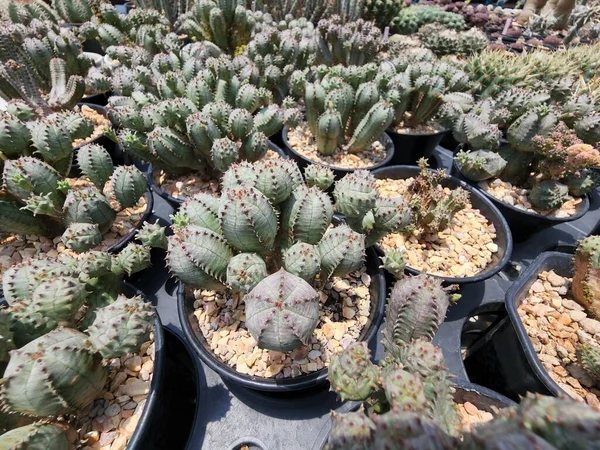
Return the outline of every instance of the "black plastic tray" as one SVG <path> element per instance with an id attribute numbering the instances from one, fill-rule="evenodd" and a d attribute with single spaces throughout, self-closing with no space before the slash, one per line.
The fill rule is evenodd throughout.
<path id="1" fill-rule="evenodd" d="M 332 392 L 322 389 L 303 391 L 299 393 L 271 394 L 248 390 L 224 381 L 212 370 L 203 365 L 181 365 L 180 372 L 192 373 L 197 370 L 195 381 L 198 399 L 192 428 L 185 447 L 176 444 L 154 448 L 197 450 L 227 450 L 237 448 L 247 442 L 253 449 L 276 450 L 302 450 L 319 449 L 329 430 L 329 410 L 350 411 L 353 403 L 341 403 Z M 495 305 L 503 301 L 506 291 L 522 271 L 541 253 L 557 246 L 573 245 L 600 225 L 600 193 L 596 190 L 590 197 L 591 204 L 589 212 L 581 219 L 547 228 L 523 242 L 514 245 L 511 261 L 500 273 L 484 281 L 461 286 L 462 300 L 450 307 L 445 321 L 433 340 L 443 350 L 447 368 L 460 379 L 469 380 L 461 356 L 461 334 L 468 319 L 475 311 L 495 310 Z M 154 301 L 166 330 L 183 341 L 176 305 L 174 280 L 170 280 L 164 268 L 164 252 L 154 252 L 153 257 L 153 269 L 139 275 L 135 283 Z M 163 428 L 191 420 L 189 409 L 170 408 Z M 174 210 L 165 200 L 155 195 L 153 223 L 158 217 L 167 218 Z M 438 146 L 434 156 L 440 167 L 450 168 L 453 153 Z M 383 349 L 379 339 L 374 353 L 376 359 L 383 357 Z M 177 439 L 182 438 L 183 429 L 177 428 Z"/>

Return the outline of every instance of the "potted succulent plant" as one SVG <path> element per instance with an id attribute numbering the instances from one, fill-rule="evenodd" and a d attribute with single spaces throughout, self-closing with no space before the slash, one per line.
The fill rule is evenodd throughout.
<path id="1" fill-rule="evenodd" d="M 550 446 L 545 439 L 550 439 L 557 448 L 568 449 L 576 437 L 582 445 L 593 445 L 600 413 L 587 406 L 567 400 L 529 396 L 523 399 L 520 406 L 513 406 L 510 401 L 493 393 L 486 398 L 486 392 L 473 394 L 473 385 L 470 393 L 474 403 L 468 402 L 469 387 L 457 388 L 443 365 L 442 352 L 431 343 L 433 335 L 444 318 L 451 296 L 441 288 L 441 282 L 425 275 L 400 279 L 392 289 L 382 333 L 386 359 L 379 366 L 371 363 L 368 348 L 362 343 L 354 343 L 332 357 L 329 375 L 332 389 L 344 399 L 364 402 L 358 411 L 345 414 L 332 413 L 332 428 L 324 448 L 329 450 L 346 449 L 351 445 L 357 448 L 380 448 L 405 446 L 441 448 L 475 448 L 491 445 L 499 440 L 503 443 L 513 442 L 526 448 L 531 444 Z M 502 407 L 512 406 L 504 410 L 484 409 L 489 397 Z M 471 417 L 461 414 L 463 408 L 471 409 Z M 561 429 L 561 441 L 556 439 L 556 429 Z M 481 404 L 482 412 L 476 407 Z"/>
<path id="2" fill-rule="evenodd" d="M 314 82 L 309 82 L 294 75 L 293 90 L 300 94 L 305 110 L 305 120 L 294 127 L 283 127 L 283 139 L 287 152 L 303 168 L 310 164 L 316 164 L 333 169 L 337 179 L 354 170 L 363 169 L 371 170 L 388 165 L 394 155 L 394 145 L 385 132 L 393 118 L 393 106 L 381 93 L 375 80 L 378 69 L 376 65 L 369 65 L 369 69 L 357 72 L 352 67 L 336 66 L 328 68 L 313 74 L 316 78 Z"/>
<path id="3" fill-rule="evenodd" d="M 386 96 L 393 106 L 394 116 L 388 131 L 396 150 L 391 163 L 395 165 L 413 165 L 422 157 L 429 158 L 447 130 L 436 116 L 444 104 L 451 103 L 448 107 L 461 109 L 464 104 L 472 103 L 472 97 L 467 93 L 469 80 L 467 74 L 444 62 L 438 61 L 432 51 L 416 48 L 391 61 L 391 67 L 386 67 L 385 77 L 390 79 L 386 84 Z"/>
<path id="4" fill-rule="evenodd" d="M 426 160 L 420 159 L 419 167 L 407 166 L 392 166 L 373 171 L 376 181 L 374 186 L 384 198 L 401 196 L 412 210 L 411 226 L 372 241 L 378 243 L 378 250 L 383 254 L 384 267 L 394 275 L 401 276 L 405 270 L 413 274 L 423 272 L 442 279 L 451 284 L 471 283 L 491 277 L 508 263 L 512 250 L 512 236 L 507 224 L 500 213 L 486 197 L 465 183 L 448 175 L 442 170 L 433 171 L 427 168 Z"/>
<path id="5" fill-rule="evenodd" d="M 573 258 L 570 254 L 555 252 L 545 252 L 533 262 L 507 293 L 506 304 L 510 319 L 489 331 L 484 344 L 465 360 L 467 366 L 480 363 L 483 358 L 489 358 L 490 352 L 494 352 L 495 368 L 496 375 L 490 374 L 490 378 L 497 388 L 513 398 L 527 391 L 549 394 L 557 396 L 565 395 L 597 408 L 599 395 L 598 384 L 600 346 L 598 342 L 598 300 L 600 296 L 600 262 L 600 240 L 596 235 L 581 240 Z M 485 369 L 479 376 L 484 377 Z"/>
<path id="6" fill-rule="evenodd" d="M 113 84 L 115 92 L 132 96 L 125 99 L 120 98 L 112 102 L 111 117 L 122 129 L 119 134 L 120 141 L 129 154 L 152 164 L 153 173 L 152 182 L 159 181 L 162 176 L 157 169 L 163 170 L 165 180 L 158 193 L 164 195 L 165 191 L 179 203 L 187 196 L 202 190 L 213 193 L 219 182 L 214 180 L 232 164 L 242 159 L 253 161 L 263 158 L 274 147 L 267 138 L 280 130 L 284 123 L 295 123 L 297 111 L 270 103 L 270 92 L 242 80 L 238 74 L 244 64 L 223 54 L 217 58 L 211 56 L 218 48 L 201 44 L 190 44 L 181 51 L 181 60 L 175 55 L 165 61 L 155 58 L 152 66 L 160 73 L 155 77 L 137 69 L 122 68 L 114 73 Z M 141 77 L 149 76 L 157 83 L 154 92 L 138 93 L 133 88 L 138 72 Z M 183 187 L 196 187 L 200 185 L 200 189 L 186 191 Z"/>
<path id="7" fill-rule="evenodd" d="M 477 186 L 495 203 L 505 216 L 517 238 L 522 239 L 535 230 L 563 222 L 577 219 L 587 212 L 589 205 L 587 194 L 598 184 L 598 175 L 590 168 L 600 164 L 600 154 L 590 143 L 597 143 L 597 124 L 599 116 L 594 111 L 594 100 L 588 95 L 574 96 L 562 105 L 561 111 L 557 111 L 557 106 L 550 102 L 550 95 L 516 88 L 506 92 L 494 100 L 487 99 L 476 104 L 469 113 L 451 111 L 448 115 L 452 117 L 454 136 L 460 141 L 468 145 L 471 151 L 458 153 L 455 157 L 454 170 L 472 184 Z M 506 130 L 507 144 L 497 149 L 500 143 L 500 128 Z"/>
<path id="8" fill-rule="evenodd" d="M 15 429 L 4 429 L 0 439 L 0 446 L 7 447 L 37 445 L 40 439 L 52 448 L 69 449 L 74 445 L 90 445 L 101 439 L 112 438 L 115 448 L 124 448 L 135 433 L 137 440 L 142 430 L 136 430 L 136 423 L 146 423 L 156 404 L 160 391 L 164 353 L 161 323 L 142 293 L 122 281 L 123 277 L 144 269 L 150 265 L 150 248 L 130 243 L 117 257 L 97 250 L 72 256 L 31 260 L 11 268 L 3 275 L 3 292 L 8 305 L 0 311 L 2 361 L 8 363 L 3 367 L 2 410 L 22 419 Z M 24 284 L 18 280 L 29 280 Z"/>
<path id="9" fill-rule="evenodd" d="M 321 179 L 311 187 L 304 183 L 295 162 L 284 159 L 235 164 L 222 176 L 223 192 L 220 198 L 201 193 L 186 201 L 173 218 L 173 235 L 168 238 L 167 266 L 182 283 L 179 294 L 179 312 L 186 334 L 204 362 L 225 377 L 255 389 L 282 390 L 305 388 L 325 381 L 329 356 L 351 341 L 373 338 L 382 316 L 385 294 L 384 280 L 374 250 L 367 249 L 365 262 L 365 237 L 348 226 L 332 220 L 334 208 L 329 196 L 316 186 L 328 187 Z M 335 205 L 340 210 L 362 210 L 374 219 L 373 233 L 381 235 L 383 230 L 394 231 L 406 225 L 409 212 L 406 205 L 388 200 L 380 201 L 375 193 L 363 194 L 357 193 L 369 172 L 356 172 L 339 181 L 340 191 Z"/>

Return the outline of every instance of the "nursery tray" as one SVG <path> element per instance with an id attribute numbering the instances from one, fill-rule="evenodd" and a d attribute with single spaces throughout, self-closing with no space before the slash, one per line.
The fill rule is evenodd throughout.
<path id="1" fill-rule="evenodd" d="M 175 383 L 175 395 L 188 400 L 185 409 L 175 402 L 167 407 L 163 424 L 166 436 L 173 434 L 173 440 L 167 444 L 159 439 L 154 448 L 174 450 L 239 450 L 244 445 L 253 450 L 319 450 L 326 439 L 330 428 L 330 410 L 350 411 L 357 403 L 339 401 L 326 387 L 287 393 L 267 393 L 250 390 L 230 382 L 225 382 L 213 371 L 199 362 L 199 357 L 179 359 L 179 371 L 194 379 L 178 386 L 179 380 L 173 380 L 168 370 L 165 376 L 167 389 Z M 487 280 L 462 286 L 461 291 L 462 297 L 457 304 L 452 305 L 434 340 L 443 350 L 447 367 L 458 378 L 469 381 L 461 358 L 461 335 L 469 317 L 475 312 L 488 312 L 492 314 L 506 314 L 493 305 L 504 301 L 505 292 L 519 275 L 540 253 L 563 246 L 571 246 L 600 226 L 600 193 L 597 189 L 590 197 L 590 211 L 581 219 L 547 228 L 523 242 L 515 243 L 510 263 L 499 273 Z M 185 342 L 177 311 L 176 283 L 170 279 L 164 266 L 164 252 L 152 252 L 153 268 L 132 279 L 153 301 L 170 338 L 178 342 Z M 154 210 L 150 222 L 160 219 L 162 225 L 174 209 L 164 200 L 155 194 Z M 440 168 L 450 168 L 453 153 L 438 146 L 434 155 Z M 382 345 L 378 343 L 375 353 L 376 360 L 383 355 Z M 191 347 L 187 346 L 187 351 L 193 356 Z M 191 428 L 187 437 L 182 434 Z M 187 420 L 189 427 L 181 426 Z M 195 413 L 190 412 L 195 404 Z"/>

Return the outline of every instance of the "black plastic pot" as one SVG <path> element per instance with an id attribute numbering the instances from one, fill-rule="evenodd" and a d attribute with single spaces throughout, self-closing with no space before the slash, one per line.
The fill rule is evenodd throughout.
<path id="1" fill-rule="evenodd" d="M 105 56 L 105 52 L 99 41 L 95 39 L 87 39 L 82 42 L 82 50 L 85 52 L 91 52 L 100 54 Z M 61 23 L 58 27 L 65 28 L 77 28 L 83 24 L 77 23 Z"/>
<path id="2" fill-rule="evenodd" d="M 390 137 L 394 145 L 394 154 L 389 165 L 416 165 L 419 158 L 430 158 L 444 136 L 448 135 L 449 130 L 444 130 L 433 133 L 399 133 L 388 129 L 386 132 Z"/>
<path id="3" fill-rule="evenodd" d="M 224 363 L 213 353 L 200 330 L 194 312 L 194 299 L 184 294 L 184 284 L 179 281 L 177 291 L 177 299 L 179 318 L 188 344 L 193 348 L 196 355 L 209 367 L 216 372 L 226 381 L 231 381 L 246 388 L 263 391 L 275 391 L 282 392 L 313 388 L 326 383 L 328 372 L 326 368 L 311 374 L 281 380 L 277 380 L 253 376 L 239 373 L 233 368 Z M 383 319 L 387 292 L 383 271 L 379 267 L 380 263 L 377 255 L 373 249 L 367 249 L 366 258 L 366 269 L 372 280 L 370 290 L 372 304 L 369 318 L 360 336 L 360 341 L 371 342 L 376 338 L 378 329 Z"/>
<path id="4" fill-rule="evenodd" d="M 453 175 L 467 183 L 490 200 L 495 205 L 505 218 L 512 231 L 514 240 L 521 243 L 535 233 L 543 229 L 559 224 L 576 220 L 584 216 L 588 211 L 590 207 L 589 197 L 587 195 L 583 197 L 583 201 L 577 205 L 577 212 L 573 216 L 562 218 L 548 217 L 537 213 L 529 212 L 506 203 L 488 193 L 479 187 L 477 183 L 465 177 L 461 174 L 455 160 L 450 171 Z"/>
<path id="5" fill-rule="evenodd" d="M 558 252 L 545 252 L 538 256 L 506 293 L 505 305 L 509 315 L 497 325 L 489 330 L 483 338 L 469 350 L 464 362 L 470 378 L 475 382 L 481 383 L 513 399 L 517 400 L 527 392 L 531 392 L 554 396 L 567 395 L 550 376 L 540 361 L 518 313 L 518 307 L 527 295 L 531 286 L 537 279 L 538 273 L 551 270 L 564 277 L 572 277 L 572 255 Z"/>
<path id="6" fill-rule="evenodd" d="M 300 169 L 303 171 L 305 167 L 311 164 L 327 167 L 333 171 L 336 179 L 339 179 L 345 176 L 346 174 L 351 173 L 357 170 L 368 170 L 370 171 L 390 165 L 395 152 L 393 141 L 387 133 L 383 134 L 381 139 L 387 150 L 387 155 L 384 160 L 371 166 L 358 169 L 342 168 L 321 163 L 309 159 L 294 150 L 288 141 L 288 134 L 289 128 L 287 125 L 282 128 L 282 140 L 284 144 L 283 148 L 286 154 L 296 161 Z"/>
<path id="7" fill-rule="evenodd" d="M 172 205 L 172 206 L 177 208 L 180 205 L 185 201 L 185 197 L 176 197 L 171 195 L 162 189 L 154 180 L 154 168 L 152 164 L 148 164 L 146 172 L 146 177 L 153 191 Z M 269 149 L 278 153 L 282 157 L 287 157 L 283 150 L 274 143 L 269 140 Z"/>
<path id="8" fill-rule="evenodd" d="M 479 282 L 491 277 L 498 273 L 509 261 L 513 247 L 512 235 L 507 223 L 498 209 L 480 192 L 464 182 L 452 176 L 448 176 L 442 183 L 443 186 L 452 189 L 459 187 L 466 189 L 470 194 L 470 201 L 474 209 L 478 209 L 485 218 L 495 226 L 497 236 L 495 242 L 498 246 L 498 252 L 493 255 L 493 259 L 485 270 L 474 276 L 461 278 L 432 275 L 431 276 L 442 279 L 446 284 L 463 284 Z M 392 166 L 376 170 L 372 173 L 376 178 L 381 179 L 387 178 L 394 179 L 406 179 L 418 175 L 420 168 L 413 166 Z M 407 266 L 406 271 L 412 274 L 419 274 L 420 271 Z M 378 253 L 383 255 L 384 253 L 378 244 L 376 246 Z"/>
<path id="9" fill-rule="evenodd" d="M 155 314 L 154 329 L 154 342 L 155 348 L 154 369 L 146 402 L 137 426 L 127 445 L 127 450 L 144 450 L 149 448 L 153 448 L 153 443 L 157 434 L 160 433 L 160 426 L 164 413 L 161 398 L 163 389 L 164 379 L 166 353 L 164 333 L 160 319 L 158 314 Z M 140 295 L 148 302 L 150 301 L 144 293 L 131 284 L 125 282 L 122 284 L 124 293 L 130 296 L 136 295 Z"/>
<path id="10" fill-rule="evenodd" d="M 82 101 L 87 104 L 91 104 L 100 106 L 104 107 L 106 106 L 108 102 L 108 98 L 110 97 L 110 93 L 99 93 L 101 94 L 96 94 L 82 97 Z"/>

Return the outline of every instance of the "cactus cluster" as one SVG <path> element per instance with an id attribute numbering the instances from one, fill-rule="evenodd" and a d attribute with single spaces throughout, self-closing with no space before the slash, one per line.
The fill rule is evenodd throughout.
<path id="1" fill-rule="evenodd" d="M 2 233 L 33 234 L 51 236 L 62 235 L 62 239 L 66 246 L 76 252 L 82 252 L 93 248 L 102 241 L 102 235 L 109 230 L 116 217 L 115 207 L 119 210 L 135 206 L 147 190 L 147 185 L 142 173 L 133 166 L 122 166 L 114 167 L 111 157 L 103 147 L 95 144 L 89 144 L 80 148 L 77 154 L 77 162 L 82 173 L 91 182 L 87 188 L 72 188 L 68 180 L 52 166 L 61 160 L 50 160 L 46 162 L 31 156 L 23 156 L 4 162 L 3 177 L 4 194 L 0 204 L 1 229 Z M 51 149 L 48 145 L 49 139 L 57 137 L 57 133 L 34 129 L 34 138 L 39 137 L 44 147 L 36 147 L 38 153 Z M 71 140 L 67 137 L 58 148 L 68 155 L 68 168 L 72 155 Z M 107 184 L 111 195 L 107 196 L 103 192 Z M 110 202 L 112 197 L 115 201 L 115 206 Z"/>
<path id="2" fill-rule="evenodd" d="M 463 16 L 446 11 L 441 7 L 425 5 L 426 6 L 415 6 L 403 9 L 394 19 L 393 26 L 400 34 L 414 34 L 424 25 L 432 23 L 437 23 L 447 28 L 458 30 L 465 28 L 465 21 Z"/>
<path id="3" fill-rule="evenodd" d="M 401 10 L 407 6 L 405 0 L 364 0 L 363 17 L 366 20 L 373 21 L 381 30 L 389 26 L 392 34 L 398 32 L 397 25 L 398 22 L 396 18 L 399 14 Z"/>
<path id="4" fill-rule="evenodd" d="M 387 309 L 384 327 L 385 360 L 379 366 L 371 363 L 369 352 L 364 344 L 357 343 L 332 356 L 329 373 L 331 388 L 344 399 L 364 402 L 358 411 L 346 414 L 332 413 L 332 428 L 326 446 L 328 450 L 379 448 L 455 448 L 468 450 L 495 447 L 499 442 L 512 448 L 545 448 L 570 449 L 575 441 L 582 448 L 592 448 L 597 442 L 600 420 L 600 414 L 588 406 L 572 400 L 528 395 L 522 400 L 520 405 L 497 412 L 493 421 L 478 425 L 468 433 L 461 430 L 454 402 L 454 389 L 450 374 L 444 368 L 441 350 L 432 345 L 431 339 L 445 315 L 450 297 L 438 281 L 425 275 L 400 279 L 392 290 Z M 579 353 L 584 366 L 591 370 L 598 367 L 598 349 L 583 348 Z"/>
<path id="5" fill-rule="evenodd" d="M 200 194 L 186 200 L 173 218 L 174 235 L 168 238 L 167 262 L 172 274 L 191 287 L 216 290 L 230 289 L 245 292 L 247 327 L 260 346 L 280 351 L 289 351 L 309 341 L 318 320 L 319 296 L 314 287 L 320 285 L 331 276 L 342 277 L 360 268 L 364 262 L 365 237 L 352 221 L 331 228 L 334 207 L 328 195 L 319 189 L 329 187 L 333 178 L 331 173 L 317 174 L 330 180 L 306 185 L 296 164 L 286 159 L 235 163 L 223 174 L 221 198 Z M 379 235 L 398 230 L 406 225 L 408 213 L 405 206 L 383 202 L 372 188 L 376 181 L 367 171 L 348 175 L 337 183 L 335 192 L 337 210 L 356 218 L 360 214 L 370 215 L 376 224 Z"/>
<path id="6" fill-rule="evenodd" d="M 466 31 L 458 31 L 446 28 L 437 24 L 426 24 L 419 29 L 418 36 L 421 43 L 427 48 L 431 50 L 438 56 L 449 55 L 469 55 L 480 52 L 489 45 L 489 41 L 486 35 L 474 27 Z"/>
<path id="7" fill-rule="evenodd" d="M 284 124 L 294 125 L 298 119 L 297 110 L 270 103 L 272 96 L 269 90 L 257 87 L 249 82 L 242 57 L 232 58 L 222 55 L 218 57 L 211 56 L 220 50 L 201 44 L 193 45 L 197 48 L 181 54 L 182 58 L 165 56 L 162 62 L 155 56 L 153 64 L 157 63 L 154 70 L 165 72 L 158 76 L 154 92 L 138 92 L 134 90 L 139 81 L 138 76 L 145 77 L 145 73 L 122 67 L 123 82 L 119 88 L 125 96 L 122 106 L 115 103 L 110 114 L 114 122 L 123 127 L 119 137 L 124 147 L 132 156 L 149 162 L 168 173 L 181 173 L 192 170 L 205 170 L 208 166 L 224 173 L 230 165 L 241 160 L 254 161 L 262 158 L 269 149 L 268 138 L 280 130 Z"/>
<path id="8" fill-rule="evenodd" d="M 39 418 L 79 412 L 101 393 L 108 375 L 102 361 L 139 351 L 142 344 L 148 340 L 153 324 L 152 307 L 140 297 L 127 298 L 119 292 L 123 275 L 146 269 L 150 263 L 150 248 L 130 243 L 121 254 L 115 256 L 95 251 L 86 252 L 75 257 L 63 255 L 53 259 L 30 260 L 10 268 L 3 275 L 4 294 L 9 306 L 1 311 L 2 323 L 6 325 L 17 350 L 3 349 L 2 358 L 8 361 L 0 397 L 4 410 Z M 30 395 L 23 396 L 24 388 Z M 48 374 L 44 376 L 34 375 L 40 373 Z"/>
<path id="9" fill-rule="evenodd" d="M 185 34 L 194 41 L 208 40 L 212 42 L 224 51 L 232 55 L 241 47 L 248 44 L 256 19 L 252 11 L 245 8 L 245 2 L 240 0 L 200 0 L 186 13 L 179 17 L 175 27 L 178 33 Z"/>
<path id="10" fill-rule="evenodd" d="M 473 181 L 481 181 L 496 178 L 530 189 L 529 199 L 532 205 L 543 210 L 557 209 L 571 196 L 582 196 L 591 191 L 599 183 L 598 177 L 590 168 L 600 165 L 600 152 L 587 142 L 597 142 L 598 137 L 595 125 L 598 115 L 593 97 L 586 94 L 570 96 L 561 104 L 554 102 L 550 93 L 519 88 L 514 88 L 497 96 L 494 100 L 488 99 L 473 103 L 466 103 L 457 108 L 451 108 L 448 103 L 442 110 L 445 123 L 453 129 L 453 135 L 460 142 L 469 146 L 471 151 L 457 153 L 455 160 L 462 174 Z M 507 143 L 498 149 L 502 130 L 506 131 Z"/>

